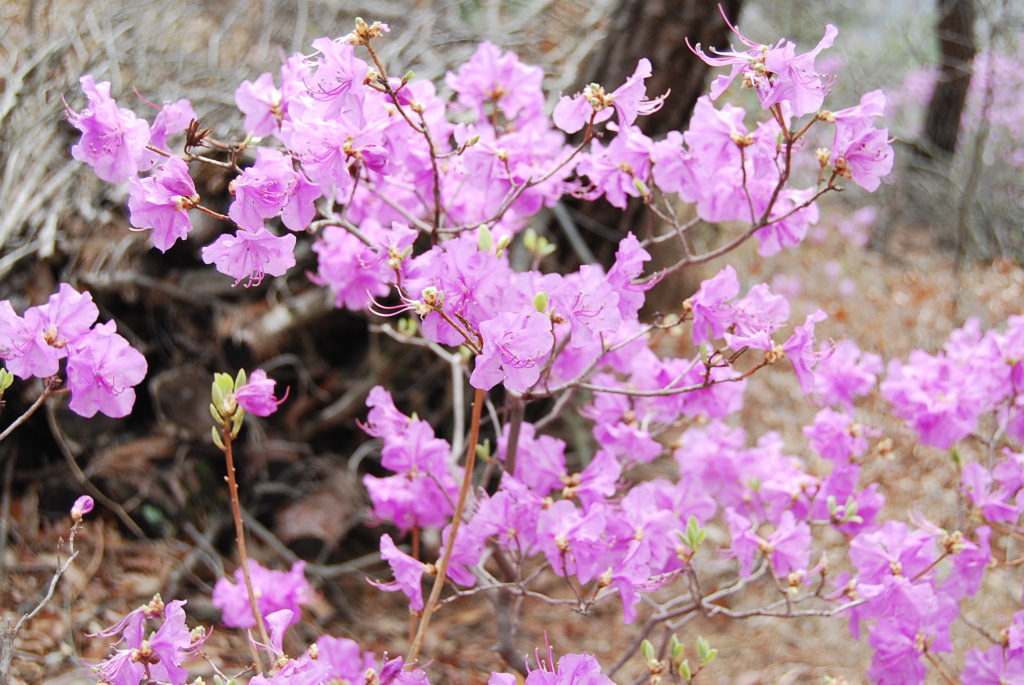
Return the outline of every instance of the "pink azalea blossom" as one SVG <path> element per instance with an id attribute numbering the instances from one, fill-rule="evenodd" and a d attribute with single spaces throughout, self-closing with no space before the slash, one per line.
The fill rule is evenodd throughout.
<path id="1" fill-rule="evenodd" d="M 831 155 L 832 164 L 840 176 L 852 180 L 867 191 L 872 192 L 880 186 L 881 178 L 889 174 L 893 166 L 895 155 L 887 129 L 875 129 L 871 118 L 882 115 L 885 104 L 885 97 L 881 90 L 876 90 L 862 96 L 860 105 L 832 113 L 830 119 L 835 121 L 836 129 Z"/>
<path id="2" fill-rule="evenodd" d="M 479 333 L 483 339 L 482 353 L 476 356 L 476 363 L 469 382 L 475 387 L 488 390 L 502 381 L 509 390 L 525 392 L 539 380 L 543 362 L 551 353 L 554 340 L 549 319 L 529 305 L 522 308 L 518 313 L 506 312 L 481 324 Z"/>
<path id="3" fill-rule="evenodd" d="M 235 102 L 240 111 L 246 115 L 244 124 L 247 131 L 256 136 L 263 137 L 269 135 L 277 130 L 283 117 L 282 94 L 281 90 L 275 87 L 272 73 L 263 73 L 253 82 L 245 79 L 235 92 Z"/>
<path id="4" fill-rule="evenodd" d="M 979 648 L 972 649 L 965 654 L 964 659 L 965 668 L 960 675 L 960 682 L 964 685 L 1024 685 L 1024 652 L 1009 650 L 1002 645 L 996 644 L 983 651 Z"/>
<path id="5" fill-rule="evenodd" d="M 509 120 L 519 120 L 521 124 L 535 119 L 542 114 L 545 99 L 541 87 L 544 75 L 542 68 L 523 64 L 513 52 L 504 52 L 492 43 L 483 42 L 478 47 L 474 55 L 455 72 L 448 72 L 444 81 L 456 92 L 458 101 L 465 108 L 475 111 L 479 117 L 477 125 L 486 125 L 494 111 L 499 111 Z"/>
<path id="6" fill-rule="evenodd" d="M 150 136 L 150 146 L 161 150 L 168 151 L 167 141 L 170 136 L 187 130 L 190 124 L 198 118 L 189 100 L 182 98 L 175 102 L 165 102 L 156 117 L 151 128 Z M 160 162 L 165 159 L 165 155 L 161 155 L 150 150 L 147 157 L 150 165 Z"/>
<path id="7" fill-rule="evenodd" d="M 667 93 L 654 99 L 647 99 L 644 81 L 652 75 L 651 62 L 646 58 L 641 58 L 635 71 L 622 86 L 607 94 L 595 84 L 587 87 L 584 91 L 571 97 L 565 96 L 561 97 L 553 112 L 553 123 L 560 129 L 568 133 L 575 133 L 584 127 L 593 116 L 595 123 L 600 123 L 609 119 L 614 108 L 619 126 L 631 126 L 639 115 L 649 115 L 661 108 Z"/>
<path id="8" fill-rule="evenodd" d="M 313 41 L 312 46 L 319 52 L 309 63 L 315 67 L 315 71 L 308 81 L 308 94 L 313 97 L 315 111 L 325 119 L 335 119 L 339 117 L 346 117 L 359 127 L 363 124 L 363 105 L 366 95 L 364 84 L 369 68 L 365 62 L 355 56 L 353 45 L 341 40 L 334 40 L 324 37 Z"/>
<path id="9" fill-rule="evenodd" d="M 110 82 L 96 83 L 91 75 L 81 76 L 80 83 L 89 101 L 88 107 L 76 113 L 70 107 L 66 107 L 67 119 L 83 134 L 79 143 L 72 147 L 72 157 L 92 166 L 97 176 L 107 182 L 120 183 L 148 168 L 150 162 L 146 147 L 150 140 L 150 129 L 148 124 L 129 110 L 118 108 L 116 103 L 110 96 Z"/>
<path id="10" fill-rule="evenodd" d="M 218 271 L 235 278 L 235 286 L 247 278 L 246 287 L 259 285 L 267 274 L 274 276 L 282 276 L 295 265 L 294 249 L 296 242 L 295 236 L 290 234 L 278 238 L 265 229 L 255 231 L 239 230 L 235 236 L 222 235 L 212 244 L 202 249 L 203 261 L 208 264 L 215 264 Z"/>
<path id="11" fill-rule="evenodd" d="M 139 685 L 143 682 L 164 682 L 173 685 L 184 685 L 189 675 L 182 663 L 196 656 L 206 640 L 205 634 L 193 634 L 185 624 L 184 600 L 173 600 L 165 606 L 160 601 L 158 612 L 149 613 L 148 609 L 135 611 L 115 626 L 98 634 L 104 636 L 111 636 L 121 632 L 122 636 L 118 642 L 127 644 L 96 667 L 98 676 L 105 682 L 115 685 Z M 163 622 L 155 632 L 146 631 L 147 619 L 154 619 L 162 615 Z"/>
<path id="12" fill-rule="evenodd" d="M 294 170 L 290 158 L 281 152 L 262 147 L 257 149 L 257 161 L 231 183 L 230 188 L 234 196 L 228 212 L 231 219 L 241 227 L 251 231 L 257 231 L 264 226 L 264 221 L 280 214 L 286 227 L 294 231 L 303 230 L 312 220 L 316 213 L 314 202 L 321 194 L 320 187 L 312 183 L 302 174 Z"/>
<path id="13" fill-rule="evenodd" d="M 180 157 L 172 156 L 159 166 L 152 176 L 141 178 L 134 176 L 129 179 L 130 193 L 128 203 L 131 225 L 140 230 L 152 229 L 152 240 L 155 247 L 165 253 L 177 240 L 185 240 L 192 228 L 187 212 L 200 201 L 187 165 Z"/>
<path id="14" fill-rule="evenodd" d="M 247 383 L 235 391 L 235 398 L 239 406 L 246 411 L 257 416 L 265 417 L 274 413 L 285 398 L 277 399 L 274 395 L 276 381 L 269 379 L 265 371 L 261 369 L 255 369 L 250 376 Z"/>
<path id="15" fill-rule="evenodd" d="M 105 324 L 98 324 L 87 333 L 75 339 L 68 352 L 67 383 L 71 391 L 70 409 L 80 415 L 88 418 L 99 412 L 114 418 L 124 417 L 131 412 L 136 397 L 134 387 L 144 379 L 148 368 L 145 357 L 124 338 L 116 333 L 116 324 L 112 321 Z"/>
<path id="16" fill-rule="evenodd" d="M 410 599 L 410 610 L 419 611 L 423 609 L 424 605 L 422 590 L 422 577 L 424 573 L 425 565 L 421 562 L 399 550 L 388 534 L 381 536 L 380 545 L 381 557 L 388 563 L 392 570 L 395 580 L 388 583 L 369 581 L 379 589 L 389 592 L 401 591 Z"/>
<path id="17" fill-rule="evenodd" d="M 713 58 L 702 51 L 699 44 L 691 49 L 706 63 L 714 67 L 731 66 L 730 74 L 716 77 L 711 88 L 711 98 L 716 99 L 723 93 L 737 76 L 741 76 L 745 87 L 754 87 L 764 109 L 784 102 L 788 103 L 794 116 L 800 116 L 816 111 L 821 105 L 833 80 L 816 72 L 814 68 L 814 61 L 820 51 L 832 46 L 838 31 L 833 25 L 827 25 L 824 36 L 815 48 L 807 53 L 797 56 L 794 44 L 784 39 L 774 46 L 760 45 L 742 35 L 737 28 L 730 23 L 726 16 L 726 22 L 743 44 L 748 47 L 747 51 L 716 51 Z"/>
<path id="18" fill-rule="evenodd" d="M 815 340 L 815 325 L 828 317 L 823 311 L 818 310 L 812 314 L 808 315 L 803 325 L 797 327 L 791 337 L 782 346 L 793 367 L 804 393 L 810 393 L 813 389 L 815 381 L 813 368 L 823 356 L 814 350 Z"/>
<path id="19" fill-rule="evenodd" d="M 86 334 L 98 317 L 99 311 L 88 292 L 80 293 L 66 283 L 61 283 L 57 293 L 50 296 L 47 304 L 27 309 L 23 317 L 17 316 L 8 300 L 0 301 L 0 358 L 5 359 L 8 371 L 21 378 L 38 377 L 44 378 L 58 373 L 60 360 L 67 357 L 71 343 Z"/>

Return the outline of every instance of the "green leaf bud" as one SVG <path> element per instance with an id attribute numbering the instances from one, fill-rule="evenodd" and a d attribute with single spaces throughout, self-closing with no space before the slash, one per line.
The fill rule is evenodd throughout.
<path id="1" fill-rule="evenodd" d="M 2 368 L 0 368 L 0 396 L 12 385 L 14 378 L 13 374 Z"/>
<path id="2" fill-rule="evenodd" d="M 480 224 L 478 231 L 478 247 L 480 251 L 489 252 L 493 245 L 493 237 L 491 232 L 485 224 Z"/>
<path id="3" fill-rule="evenodd" d="M 549 301 L 548 294 L 544 290 L 535 295 L 533 302 L 537 311 L 543 314 L 547 309 Z"/>
<path id="4" fill-rule="evenodd" d="M 678 668 L 678 672 L 680 676 L 686 681 L 690 681 L 692 678 L 692 673 L 690 668 L 688 664 L 688 660 L 683 660 L 680 664 Z"/>
<path id="5" fill-rule="evenodd" d="M 655 661 L 656 659 L 655 650 L 653 645 L 648 639 L 644 639 L 641 644 L 641 652 L 644 659 L 648 662 Z"/>

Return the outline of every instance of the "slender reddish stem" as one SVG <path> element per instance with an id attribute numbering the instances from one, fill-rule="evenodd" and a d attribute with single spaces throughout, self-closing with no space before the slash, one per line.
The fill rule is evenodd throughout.
<path id="1" fill-rule="evenodd" d="M 236 531 L 236 540 L 251 609 L 260 633 L 260 639 L 264 645 L 270 646 L 270 641 L 263 618 L 260 612 L 249 570 L 243 523 L 241 514 L 233 456 L 231 431 L 229 426 L 224 426 L 222 432 L 227 468 L 227 478 L 232 506 L 232 510 Z M 250 648 L 255 661 L 255 667 L 258 673 L 263 674 L 262 663 L 257 650 L 250 641 Z"/>
<path id="2" fill-rule="evenodd" d="M 430 594 L 425 604 L 418 628 L 407 658 L 407 663 L 415 663 L 420 653 L 428 626 L 446 580 L 449 562 L 452 555 L 457 533 L 471 486 L 483 406 L 485 398 L 485 390 L 477 389 L 474 397 L 472 419 L 465 463 L 465 474 L 459 493 L 447 541 L 437 568 L 437 574 Z"/>

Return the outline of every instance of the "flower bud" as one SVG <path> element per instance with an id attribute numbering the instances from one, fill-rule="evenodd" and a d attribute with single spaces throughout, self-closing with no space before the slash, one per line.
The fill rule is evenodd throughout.
<path id="1" fill-rule="evenodd" d="M 90 513 L 94 507 L 94 501 L 92 497 L 85 495 L 83 495 L 76 500 L 70 511 L 72 518 L 75 522 L 81 521 L 84 515 Z"/>

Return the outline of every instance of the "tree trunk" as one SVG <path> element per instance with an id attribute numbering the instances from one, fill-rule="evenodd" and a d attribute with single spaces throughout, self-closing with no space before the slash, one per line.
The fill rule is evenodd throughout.
<path id="1" fill-rule="evenodd" d="M 685 45 L 687 37 L 692 45 L 700 44 L 706 52 L 709 48 L 729 49 L 731 33 L 718 8 L 718 3 L 705 0 L 621 0 L 612 13 L 606 37 L 580 70 L 579 83 L 567 92 L 578 92 L 594 81 L 610 91 L 622 84 L 634 71 L 640 58 L 647 57 L 651 62 L 653 74 L 646 82 L 648 97 L 655 97 L 671 90 L 662 108 L 652 115 L 638 118 L 637 124 L 648 136 L 657 137 L 672 130 L 683 130 L 687 125 L 696 101 L 705 90 L 705 76 L 710 68 Z M 612 259 L 619 240 L 608 238 L 625 235 L 630 230 L 639 234 L 643 232 L 642 204 L 633 201 L 624 212 L 600 200 L 592 203 L 567 203 L 577 225 L 589 229 L 586 240 L 599 261 L 608 264 Z M 721 5 L 730 22 L 736 23 L 743 0 L 722 0 Z"/>
<path id="2" fill-rule="evenodd" d="M 939 19 L 936 29 L 940 50 L 940 70 L 927 111 L 925 120 L 923 153 L 928 156 L 941 156 L 950 157 L 955 154 L 961 119 L 971 81 L 973 60 L 977 52 L 974 31 L 976 12 L 974 0 L 939 0 Z"/>
<path id="3" fill-rule="evenodd" d="M 973 72 L 973 61 L 978 49 L 973 32 L 976 15 L 976 0 L 937 0 L 936 36 L 939 44 L 939 71 L 926 112 L 924 128 L 919 139 L 907 144 L 912 153 L 900 173 L 899 182 L 891 190 L 891 196 L 883 204 L 883 215 L 876 224 L 870 244 L 873 249 L 887 252 L 889 241 L 895 231 L 904 226 L 926 226 L 939 249 L 955 251 L 958 259 L 962 256 L 965 226 L 963 220 L 964 189 L 957 184 L 954 163 L 962 117 Z"/>

